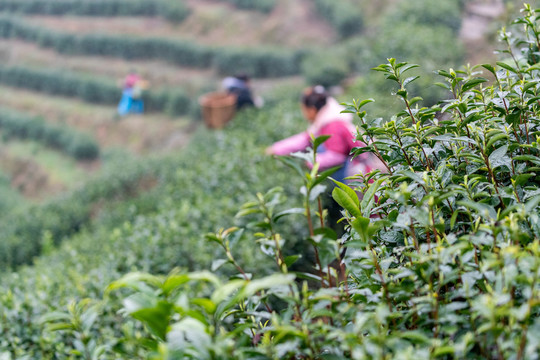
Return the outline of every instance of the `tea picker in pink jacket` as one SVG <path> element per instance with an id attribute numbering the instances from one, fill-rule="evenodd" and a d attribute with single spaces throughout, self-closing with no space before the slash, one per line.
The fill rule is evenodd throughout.
<path id="1" fill-rule="evenodd" d="M 311 146 L 311 134 L 316 137 L 330 134 L 330 138 L 319 147 L 316 156 L 316 160 L 320 165 L 320 169 L 324 170 L 332 167 L 342 165 L 340 169 L 331 176 L 342 183 L 346 177 L 361 173 L 367 173 L 375 168 L 379 168 L 378 161 L 374 161 L 370 154 L 365 153 L 353 159 L 350 153 L 353 148 L 366 146 L 362 143 L 355 140 L 356 129 L 352 122 L 353 116 L 349 113 L 340 113 L 345 109 L 333 97 L 329 96 L 323 87 L 319 85 L 307 89 L 302 96 L 301 101 L 302 113 L 310 125 L 306 131 L 277 142 L 266 149 L 266 154 L 281 155 L 288 155 L 294 152 L 302 151 Z M 312 167 L 312 163 L 307 165 Z"/>

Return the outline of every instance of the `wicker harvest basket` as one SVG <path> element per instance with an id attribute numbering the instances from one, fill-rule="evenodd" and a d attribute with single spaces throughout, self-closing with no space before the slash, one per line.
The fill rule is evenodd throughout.
<path id="1" fill-rule="evenodd" d="M 202 116 L 207 127 L 210 128 L 223 128 L 234 116 L 236 112 L 236 97 L 235 95 L 222 92 L 212 92 L 204 95 L 199 98 L 199 103 L 202 110 Z"/>

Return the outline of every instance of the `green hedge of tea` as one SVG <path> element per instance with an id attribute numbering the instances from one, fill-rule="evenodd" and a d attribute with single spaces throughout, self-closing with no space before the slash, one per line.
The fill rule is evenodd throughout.
<path id="1" fill-rule="evenodd" d="M 195 270 L 210 266 L 220 251 L 203 239 L 206 233 L 227 225 L 238 209 L 263 183 L 265 187 L 273 186 L 276 179 L 285 185 L 286 192 L 293 195 L 300 186 L 300 181 L 289 180 L 291 172 L 263 153 L 263 147 L 281 138 L 284 133 L 292 134 L 305 127 L 296 104 L 280 104 L 263 113 L 253 109 L 240 113 L 224 131 L 199 130 L 184 151 L 168 158 L 157 158 L 142 162 L 118 161 L 111 164 L 104 174 L 93 180 L 82 189 L 51 203 L 13 214 L 0 220 L 0 267 L 17 266 L 36 260 L 36 265 L 0 276 L 0 333 L 0 353 L 6 351 L 16 358 L 27 356 L 34 358 L 64 357 L 74 346 L 65 335 L 45 332 L 37 319 L 54 308 L 60 309 L 74 298 L 101 298 L 107 284 L 122 274 L 135 270 L 167 273 L 174 265 Z M 233 251 L 251 270 L 258 273 L 268 271 L 269 263 L 254 251 L 256 244 L 247 242 L 243 248 Z M 92 336 L 97 341 L 121 333 L 120 318 L 112 310 L 100 318 L 100 327 L 92 330 Z M 144 192 L 144 183 L 157 178 L 155 188 Z M 291 233 L 301 231 L 298 224 L 289 223 Z M 61 250 L 51 250 L 62 242 Z M 224 273 L 230 273 L 231 268 L 223 268 Z M 32 291 L 40 296 L 28 296 Z M 119 351 L 126 344 L 119 344 Z"/>
<path id="2" fill-rule="evenodd" d="M 280 50 L 268 48 L 257 48 L 253 49 L 247 48 L 239 49 L 241 48 L 224 48 L 215 52 L 214 62 L 217 69 L 220 74 L 234 74 L 241 71 L 255 77 L 276 77 L 294 75 L 299 73 L 301 61 L 304 55 L 304 51 L 295 51 Z"/>
<path id="3" fill-rule="evenodd" d="M 207 68 L 215 66 L 221 74 L 233 74 L 242 70 L 254 77 L 275 77 L 296 74 L 300 71 L 300 62 L 304 51 L 289 51 L 265 48 L 257 49 L 224 48 L 210 47 L 183 40 L 155 38 L 135 38 L 127 36 L 120 36 L 99 34 L 75 35 L 32 26 L 19 19 L 6 16 L 0 16 L 0 37 L 9 38 L 16 38 L 36 43 L 43 47 L 52 48 L 60 53 L 69 55 L 78 54 L 96 56 L 109 56 L 127 59 L 153 59 L 162 60 L 177 65 L 201 68 Z"/>
<path id="4" fill-rule="evenodd" d="M 257 1 L 249 0 L 222 0 L 220 1 L 231 3 L 236 7 L 240 9 L 255 10 L 265 13 L 271 12 L 275 8 L 277 0 L 255 0 Z"/>
<path id="5" fill-rule="evenodd" d="M 453 0 L 442 0 L 438 1 L 436 7 L 421 0 L 400 1 L 390 12 L 386 17 L 385 21 L 390 26 L 399 22 L 424 25 L 436 26 L 444 26 L 450 28 L 456 36 L 460 31 L 462 20 L 461 10 L 462 6 L 457 2 Z"/>
<path id="6" fill-rule="evenodd" d="M 91 103 L 111 105 L 118 103 L 121 95 L 121 89 L 113 82 L 59 70 L 41 70 L 21 66 L 11 67 L 0 67 L 0 83 L 11 86 L 61 96 L 75 97 Z M 190 111 L 191 99 L 180 88 L 171 90 L 152 90 L 143 92 L 143 98 L 145 102 L 145 108 L 150 111 L 164 112 L 171 116 L 187 115 Z"/>
<path id="7" fill-rule="evenodd" d="M 135 162 L 121 156 L 120 160 L 113 160 L 100 175 L 92 179 L 83 187 L 59 198 L 42 205 L 34 205 L 12 213 L 1 218 L 2 230 L 0 230 L 0 268 L 4 269 L 32 262 L 35 256 L 39 255 L 43 247 L 44 236 L 47 234 L 52 237 L 54 244 L 58 244 L 65 238 L 75 233 L 85 227 L 105 209 L 119 201 L 126 201 L 148 190 L 146 185 L 158 181 L 167 168 L 163 167 L 159 168 L 151 162 Z"/>
<path id="8" fill-rule="evenodd" d="M 154 1 L 138 0 L 29 0 L 0 0 L 0 12 L 10 12 L 26 14 L 51 15 L 72 15 L 95 16 L 160 16 L 164 17 L 170 21 L 177 22 L 183 21 L 191 12 L 184 2 L 169 0 L 158 0 Z"/>
<path id="9" fill-rule="evenodd" d="M 0 218 L 5 216 L 10 213 L 14 211 L 18 208 L 24 206 L 26 202 L 23 196 L 11 186 L 11 181 L 9 177 L 4 173 L 0 170 L 0 197 L 3 201 L 0 201 Z"/>
<path id="10" fill-rule="evenodd" d="M 320 84 L 326 87 L 337 85 L 349 75 L 352 71 L 346 56 L 347 52 L 342 49 L 334 49 L 332 52 L 324 51 L 313 52 L 305 57 L 302 63 L 302 73 L 308 83 L 312 85 Z"/>
<path id="11" fill-rule="evenodd" d="M 364 25 L 363 16 L 360 5 L 348 0 L 335 1 L 333 0 L 313 0 L 320 15 L 328 21 L 337 31 L 342 37 L 348 37 L 359 34 L 363 29 Z"/>
<path id="12" fill-rule="evenodd" d="M 29 139 L 37 141 L 51 147 L 62 151 L 78 160 L 90 160 L 99 157 L 99 146 L 95 140 L 89 135 L 75 130 L 69 127 L 60 125 L 52 125 L 45 122 L 42 118 L 32 117 L 22 113 L 0 107 L 0 127 L 4 138 L 10 138 Z"/>

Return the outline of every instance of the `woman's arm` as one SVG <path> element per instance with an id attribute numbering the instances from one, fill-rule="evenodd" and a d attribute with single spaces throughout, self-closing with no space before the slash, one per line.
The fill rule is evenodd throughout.
<path id="1" fill-rule="evenodd" d="M 279 155 L 288 155 L 294 152 L 305 150 L 306 148 L 310 146 L 310 138 L 308 132 L 302 132 L 304 133 L 297 134 L 290 137 L 277 142 L 272 145 L 266 149 L 266 154 Z"/>

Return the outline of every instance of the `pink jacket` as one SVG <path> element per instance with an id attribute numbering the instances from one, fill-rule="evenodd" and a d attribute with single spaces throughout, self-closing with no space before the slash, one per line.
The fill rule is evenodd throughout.
<path id="1" fill-rule="evenodd" d="M 323 151 L 319 151 L 316 156 L 316 161 L 319 163 L 322 170 L 335 166 L 341 165 L 345 165 L 347 161 L 351 162 L 347 167 L 347 172 L 346 176 L 350 176 L 360 173 L 367 173 L 376 168 L 380 168 L 378 160 L 371 155 L 367 153 L 362 154 L 353 160 L 350 154 L 352 148 L 366 146 L 363 143 L 355 140 L 356 129 L 352 123 L 352 114 L 347 113 L 342 115 L 341 111 L 345 109 L 333 98 L 328 98 L 327 103 L 318 113 L 316 119 L 310 126 L 307 131 L 297 134 L 273 144 L 270 149 L 271 153 L 277 155 L 288 155 L 294 152 L 302 151 L 311 146 L 311 142 L 310 133 L 315 136 L 330 135 L 331 137 L 322 144 Z"/>
<path id="2" fill-rule="evenodd" d="M 130 74 L 128 75 L 127 75 L 124 81 L 124 88 L 126 89 L 130 89 L 134 87 L 139 80 L 140 82 L 140 77 L 136 74 Z"/>

